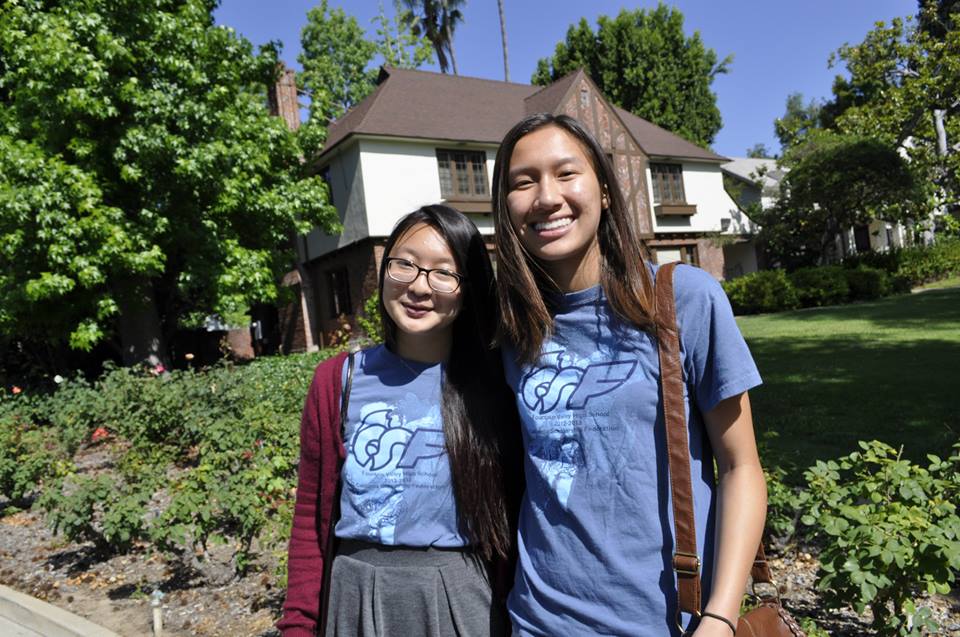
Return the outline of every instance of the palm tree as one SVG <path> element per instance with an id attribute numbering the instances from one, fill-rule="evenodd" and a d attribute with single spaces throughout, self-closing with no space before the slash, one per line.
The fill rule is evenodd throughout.
<path id="1" fill-rule="evenodd" d="M 454 74 L 458 74 L 453 41 L 454 31 L 457 24 L 464 20 L 460 8 L 466 0 L 402 0 L 408 10 L 404 16 L 410 27 L 413 34 L 418 37 L 424 37 L 431 42 L 436 53 L 441 72 L 446 73 L 451 65 Z"/>
<path id="2" fill-rule="evenodd" d="M 498 4 L 499 16 L 502 40 L 504 71 L 505 82 L 510 82 L 508 56 L 507 37 L 505 25 L 505 19 L 503 5 L 503 0 L 497 0 Z"/>

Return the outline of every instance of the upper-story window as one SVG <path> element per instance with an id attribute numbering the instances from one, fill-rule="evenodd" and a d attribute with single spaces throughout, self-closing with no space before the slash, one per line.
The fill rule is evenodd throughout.
<path id="1" fill-rule="evenodd" d="M 650 168 L 652 179 L 652 186 L 655 204 L 686 204 L 682 174 L 682 166 L 677 164 L 666 164 L 650 163 Z"/>
<path id="2" fill-rule="evenodd" d="M 437 155 L 441 192 L 443 199 L 472 198 L 489 198 L 489 192 L 486 168 L 486 153 L 481 151 L 447 150 L 437 149 Z"/>

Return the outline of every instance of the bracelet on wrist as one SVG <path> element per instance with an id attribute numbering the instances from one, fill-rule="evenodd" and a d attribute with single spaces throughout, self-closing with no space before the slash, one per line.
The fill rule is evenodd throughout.
<path id="1" fill-rule="evenodd" d="M 735 624 L 725 617 L 711 612 L 703 611 L 701 614 L 701 618 L 707 617 L 721 621 L 727 625 L 731 630 L 734 636 L 736 635 L 736 628 Z"/>

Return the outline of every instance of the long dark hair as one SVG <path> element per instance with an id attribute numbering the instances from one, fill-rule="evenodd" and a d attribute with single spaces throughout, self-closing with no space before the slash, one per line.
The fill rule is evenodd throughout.
<path id="1" fill-rule="evenodd" d="M 654 311 L 652 283 L 643 261 L 649 259 L 647 248 L 640 239 L 635 220 L 629 211 L 612 167 L 601 145 L 579 121 L 568 116 L 540 113 L 525 117 L 505 135 L 497 153 L 493 178 L 495 239 L 498 255 L 498 294 L 501 305 L 503 334 L 515 347 L 520 361 L 529 363 L 538 359 L 543 341 L 550 335 L 553 321 L 543 290 L 560 291 L 535 257 L 526 250 L 513 227 L 507 205 L 510 161 L 515 147 L 521 138 L 544 127 L 555 126 L 573 136 L 581 145 L 590 160 L 603 192 L 609 196 L 609 207 L 601 212 L 598 234 L 598 244 L 600 256 L 600 282 L 613 312 L 621 319 L 645 330 L 654 329 Z"/>
<path id="2" fill-rule="evenodd" d="M 492 267 L 483 238 L 475 225 L 460 212 L 444 205 L 429 205 L 408 214 L 397 223 L 385 245 L 384 257 L 388 256 L 396 243 L 415 225 L 424 224 L 436 230 L 448 245 L 460 274 L 465 277 L 462 283 L 462 306 L 453 324 L 451 349 L 442 380 L 441 409 L 445 439 L 461 531 L 482 559 L 507 558 L 512 544 L 516 499 L 507 489 L 516 485 L 515 474 L 519 465 L 519 426 L 514 397 L 505 383 L 499 351 L 494 344 L 498 326 L 499 309 Z M 379 271 L 380 311 L 387 346 L 396 352 L 397 325 L 386 311 L 383 300 L 383 286 L 387 262 L 384 258 Z"/>

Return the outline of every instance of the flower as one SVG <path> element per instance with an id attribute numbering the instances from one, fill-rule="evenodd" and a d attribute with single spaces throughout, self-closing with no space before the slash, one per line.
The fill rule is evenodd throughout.
<path id="1" fill-rule="evenodd" d="M 64 382 L 65 378 L 58 374 L 56 375 L 55 375 L 53 379 L 56 384 L 60 384 Z"/>
<path id="2" fill-rule="evenodd" d="M 98 442 L 109 437 L 109 432 L 103 427 L 97 427 L 93 432 L 91 436 L 91 442 Z"/>
<path id="3" fill-rule="evenodd" d="M 12 388 L 12 394 L 16 395 L 21 393 L 23 390 L 19 387 L 14 385 Z"/>
<path id="4" fill-rule="evenodd" d="M 187 352 L 189 353 L 184 354 L 184 358 L 188 361 L 190 361 L 194 359 L 194 355 L 195 354 Z"/>

